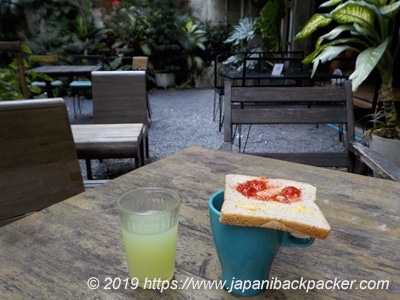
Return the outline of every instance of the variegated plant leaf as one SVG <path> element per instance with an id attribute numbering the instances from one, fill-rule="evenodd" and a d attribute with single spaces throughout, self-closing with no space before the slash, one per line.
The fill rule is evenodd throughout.
<path id="1" fill-rule="evenodd" d="M 337 5 L 341 3 L 343 1 L 341 0 L 331 0 L 327 1 L 323 3 L 319 6 L 321 8 L 332 7 Z"/>
<path id="2" fill-rule="evenodd" d="M 314 14 L 307 22 L 304 26 L 302 30 L 295 36 L 294 40 L 297 40 L 302 39 L 308 37 L 317 30 L 322 27 L 324 27 L 330 24 L 332 20 L 329 16 L 321 14 Z"/>
<path id="3" fill-rule="evenodd" d="M 372 10 L 368 7 L 366 5 L 354 4 L 349 1 L 349 2 L 339 6 L 332 12 L 332 18 L 340 24 L 352 23 L 356 23 L 363 27 L 373 28 L 376 16 Z"/>
<path id="4" fill-rule="evenodd" d="M 377 47 L 372 47 L 365 50 L 358 55 L 356 62 L 355 71 L 350 75 L 349 79 L 352 80 L 353 87 L 353 91 L 357 90 L 358 86 L 366 79 L 379 62 L 383 54 L 386 50 L 388 46 L 388 39 L 384 39 L 386 40 Z"/>

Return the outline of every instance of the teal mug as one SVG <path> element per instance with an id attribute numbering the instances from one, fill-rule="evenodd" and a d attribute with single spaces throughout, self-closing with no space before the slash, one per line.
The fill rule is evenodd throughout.
<path id="1" fill-rule="evenodd" d="M 224 191 L 218 191 L 211 196 L 209 200 L 210 223 L 213 237 L 222 272 L 222 280 L 227 291 L 238 296 L 253 296 L 261 293 L 267 288 L 270 270 L 280 246 L 293 247 L 305 247 L 309 246 L 314 242 L 314 238 L 301 238 L 295 237 L 287 232 L 271 229 L 255 227 L 234 226 L 223 224 L 219 221 L 221 208 L 224 200 Z"/>

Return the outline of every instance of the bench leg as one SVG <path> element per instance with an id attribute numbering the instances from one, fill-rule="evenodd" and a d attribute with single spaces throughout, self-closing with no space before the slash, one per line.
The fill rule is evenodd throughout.
<path id="1" fill-rule="evenodd" d="M 149 145 L 148 136 L 146 137 L 144 137 L 144 142 L 145 154 L 146 158 L 149 158 Z M 144 160 L 143 163 L 144 165 Z"/>
<path id="2" fill-rule="evenodd" d="M 93 179 L 92 174 L 91 165 L 91 161 L 90 159 L 86 159 L 85 162 L 86 162 L 87 178 L 88 180 L 92 180 Z"/>

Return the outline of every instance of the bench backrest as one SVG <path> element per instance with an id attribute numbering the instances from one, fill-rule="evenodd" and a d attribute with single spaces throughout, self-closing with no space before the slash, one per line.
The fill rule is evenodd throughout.
<path id="1" fill-rule="evenodd" d="M 345 148 L 343 152 L 280 153 L 255 153 L 255 154 L 324 167 L 351 167 L 348 142 L 355 139 L 351 81 L 346 81 L 343 87 L 233 87 L 228 79 L 225 83 L 225 90 L 224 107 L 225 111 L 224 130 L 224 149 L 232 150 L 232 138 L 233 126 L 244 124 L 338 124 L 344 128 L 343 136 Z"/>
<path id="2" fill-rule="evenodd" d="M 105 123 L 142 123 L 148 125 L 149 121 L 147 102 L 146 75 L 146 71 L 93 71 L 92 74 L 93 113 L 93 122 L 98 124 Z"/>
<path id="3" fill-rule="evenodd" d="M 0 101 L 0 226 L 7 224 L 30 213 L 44 208 L 84 191 L 82 178 L 65 104 L 62 98 L 40 100 Z"/>

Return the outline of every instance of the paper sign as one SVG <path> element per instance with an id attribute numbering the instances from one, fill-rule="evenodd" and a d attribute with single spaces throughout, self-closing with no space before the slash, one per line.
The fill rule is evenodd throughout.
<path id="1" fill-rule="evenodd" d="M 272 74 L 270 75 L 275 76 L 281 76 L 281 74 L 283 70 L 284 64 L 282 63 L 276 63 L 276 65 L 275 63 L 273 67 Z"/>

